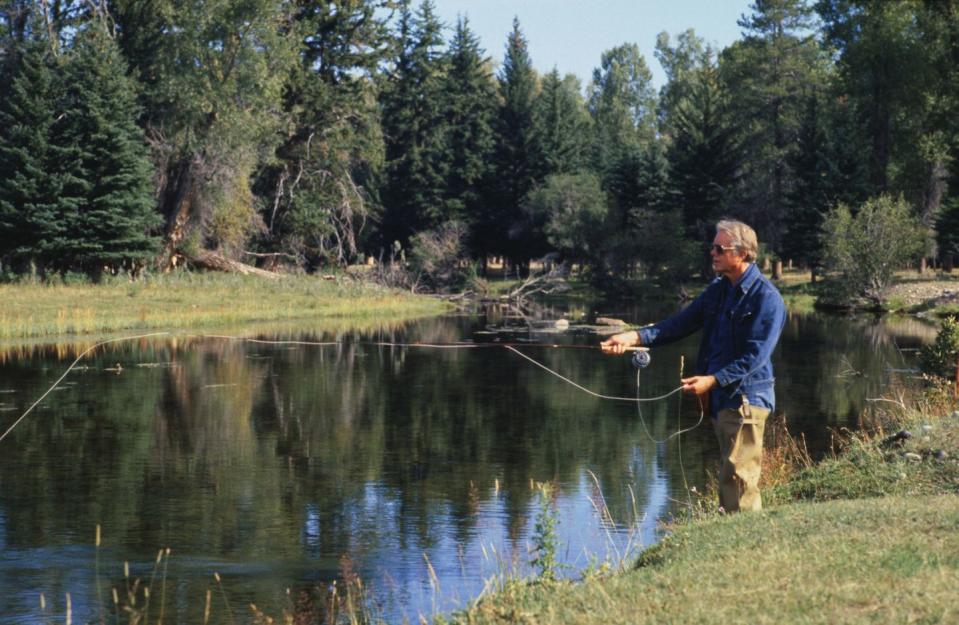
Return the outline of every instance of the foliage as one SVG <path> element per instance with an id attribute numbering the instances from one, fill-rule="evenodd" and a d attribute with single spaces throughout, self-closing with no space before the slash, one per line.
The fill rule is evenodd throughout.
<path id="1" fill-rule="evenodd" d="M 925 346 L 921 349 L 919 365 L 921 370 L 925 373 L 950 379 L 954 379 L 957 374 L 957 363 L 959 363 L 959 321 L 951 317 L 943 318 L 941 327 L 933 343 Z"/>
<path id="2" fill-rule="evenodd" d="M 351 0 L 334 5 L 330 3 L 297 2 L 295 29 L 301 41 L 298 64 L 284 90 L 285 109 L 293 128 L 285 143 L 277 149 L 276 160 L 259 171 L 254 191 L 261 197 L 262 229 L 257 241 L 261 249 L 290 253 L 308 267 L 329 263 L 344 264 L 354 261 L 370 238 L 368 225 L 373 216 L 377 193 L 373 181 L 382 168 L 384 148 L 374 82 L 379 65 L 389 56 L 391 41 L 384 13 L 391 5 L 390 0 Z"/>
<path id="3" fill-rule="evenodd" d="M 696 274 L 703 264 L 704 253 L 702 245 L 697 241 L 687 239 L 684 235 L 680 216 L 671 212 L 660 213 L 651 211 L 641 211 L 637 217 L 640 225 L 635 245 L 637 257 L 644 267 L 646 276 L 662 285 L 682 284 Z"/>
<path id="4" fill-rule="evenodd" d="M 813 37 L 814 13 L 805 0 L 757 0 L 751 7 L 751 12 L 739 21 L 745 36 L 721 53 L 720 73 L 731 98 L 732 125 L 738 129 L 737 141 L 743 146 L 742 168 L 732 212 L 745 219 L 756 229 L 761 239 L 777 249 L 781 246 L 787 208 L 787 194 L 794 183 L 794 172 L 789 162 L 795 150 L 805 96 L 822 84 L 827 74 L 827 58 Z"/>
<path id="5" fill-rule="evenodd" d="M 687 72 L 683 99 L 674 103 L 670 123 L 673 134 L 673 141 L 669 148 L 670 178 L 673 199 L 682 216 L 685 234 L 693 240 L 706 241 L 711 237 L 713 224 L 723 213 L 738 178 L 742 155 L 729 112 L 729 98 L 714 61 L 708 55 L 701 59 L 701 64 Z"/>
<path id="6" fill-rule="evenodd" d="M 524 199 L 535 183 L 533 167 L 534 133 L 533 121 L 535 97 L 538 90 L 538 78 L 528 51 L 528 43 L 518 19 L 514 18 L 512 30 L 508 36 L 504 60 L 497 77 L 501 99 L 497 120 L 494 179 L 489 200 L 479 220 L 477 238 L 484 241 L 486 251 L 503 254 L 520 264 L 527 262 L 529 257 L 525 252 L 526 242 L 511 234 L 514 225 L 521 220 L 520 212 Z"/>
<path id="7" fill-rule="evenodd" d="M 57 206 L 63 183 L 63 174 L 58 175 L 57 154 L 52 144 L 54 122 L 63 103 L 62 84 L 58 77 L 58 67 L 43 42 L 35 41 L 17 47 L 15 66 L 11 71 L 9 93 L 0 103 L 0 258 L 19 269 L 29 262 L 45 264 L 54 258 L 50 245 L 59 237 L 63 227 L 59 220 Z"/>
<path id="8" fill-rule="evenodd" d="M 529 194 L 525 207 L 533 228 L 541 227 L 546 240 L 552 248 L 558 250 L 565 258 L 575 261 L 592 260 L 598 258 L 603 245 L 608 207 L 597 176 L 587 173 L 574 174 L 558 174 L 547 177 L 543 184 Z"/>
<path id="9" fill-rule="evenodd" d="M 15 263 L 33 262 L 44 268 L 65 271 L 76 268 L 97 276 L 105 269 L 116 272 L 122 268 L 135 273 L 155 254 L 157 241 L 150 231 L 159 223 L 150 194 L 151 168 L 142 132 L 136 125 L 135 85 L 125 76 L 126 65 L 114 43 L 97 24 L 75 33 L 70 50 L 55 61 L 38 41 L 20 48 L 20 63 L 9 94 L 0 108 L 5 130 L 0 139 L 0 158 L 4 167 L 0 179 L 0 222 L 4 243 L 0 253 Z"/>
<path id="10" fill-rule="evenodd" d="M 573 173 L 586 169 L 589 154 L 590 118 L 581 94 L 580 81 L 573 75 L 569 74 L 562 78 L 556 69 L 543 76 L 540 93 L 535 98 L 532 121 L 533 133 L 534 176 L 538 179 L 543 179 L 552 173 Z"/>
<path id="11" fill-rule="evenodd" d="M 225 221 L 239 225 L 236 214 L 240 210 L 251 220 L 256 206 L 248 189 L 255 171 L 272 157 L 285 123 L 282 104 L 283 89 L 296 62 L 297 30 L 289 28 L 292 5 L 274 0 L 253 0 L 239 4 L 225 0 L 199 3 L 152 0 L 146 8 L 139 0 L 120 0 L 110 4 L 122 48 L 137 74 L 147 77 L 141 98 L 144 106 L 143 124 L 152 149 L 159 190 L 158 207 L 166 222 L 166 249 L 173 252 L 196 229 L 215 246 L 234 238 L 208 229 Z M 227 209 L 233 216 L 221 214 Z"/>
<path id="12" fill-rule="evenodd" d="M 685 260 L 688 243 L 707 239 L 716 219 L 728 215 L 748 221 L 774 254 L 819 268 L 825 254 L 819 239 L 826 214 L 841 202 L 852 207 L 884 192 L 905 197 L 930 237 L 926 255 L 956 251 L 959 174 L 959 12 L 955 1 L 755 0 L 739 22 L 744 35 L 723 51 L 713 48 L 691 29 L 657 37 L 655 53 L 667 82 L 655 93 L 649 68 L 635 43 L 625 42 L 602 53 L 583 95 L 580 78 L 554 70 L 540 77 L 533 68 L 528 39 L 515 19 L 498 71 L 463 16 L 447 34 L 430 0 L 266 0 L 186 2 L 171 0 L 9 0 L 0 10 L 0 263 L 14 273 L 137 269 L 155 257 L 163 264 L 210 249 L 239 258 L 248 251 L 283 254 L 307 269 L 354 263 L 454 220 L 466 226 L 466 253 L 485 267 L 490 256 L 504 256 L 510 270 L 526 271 L 531 257 L 559 251 L 527 209 L 531 193 L 554 175 L 598 175 L 612 233 L 601 250 L 589 250 L 588 269 L 619 278 L 638 267 L 658 272 L 666 267 L 643 254 L 642 229 L 675 227 L 664 213 L 680 215 L 679 231 L 668 233 Z M 588 219 L 561 235 L 565 245 L 594 238 Z"/>
<path id="13" fill-rule="evenodd" d="M 826 217 L 823 227 L 824 260 L 828 270 L 836 273 L 837 295 L 846 302 L 862 297 L 878 305 L 882 303 L 885 289 L 892 282 L 893 272 L 920 255 L 925 248 L 924 231 L 903 198 L 896 199 L 886 195 L 866 202 L 854 213 L 848 206 L 841 204 Z"/>
<path id="14" fill-rule="evenodd" d="M 539 579 L 546 582 L 556 581 L 559 566 L 557 560 L 558 539 L 556 529 L 558 521 L 558 514 L 555 506 L 554 497 L 555 486 L 549 483 L 538 484 L 539 508 L 537 512 L 532 540 L 536 556 L 531 563 L 537 568 Z"/>
<path id="15" fill-rule="evenodd" d="M 671 46 L 669 34 L 663 31 L 657 35 L 654 55 L 665 71 L 667 82 L 660 88 L 657 113 L 660 129 L 669 136 L 673 136 L 673 125 L 674 117 L 679 106 L 690 97 L 692 85 L 696 83 L 696 75 L 703 67 L 715 63 L 716 50 L 702 38 L 696 35 L 694 29 L 688 29 L 678 35 L 675 46 Z"/>
<path id="16" fill-rule="evenodd" d="M 595 151 L 600 169 L 606 169 L 619 152 L 652 141 L 655 130 L 655 93 L 652 87 L 652 75 L 636 44 L 624 44 L 602 53 L 599 67 L 594 70 L 588 93 L 588 107 L 595 124 Z"/>
<path id="17" fill-rule="evenodd" d="M 416 232 L 434 227 L 442 222 L 443 188 L 446 172 L 443 112 L 440 103 L 446 59 L 441 50 L 442 43 L 441 27 L 430 0 L 424 0 L 415 13 L 411 12 L 407 2 L 402 5 L 397 45 L 398 53 L 381 96 L 384 105 L 382 122 L 385 139 L 385 178 L 383 192 L 384 211 L 383 224 L 384 244 L 390 244 L 395 240 L 405 243 Z"/>
<path id="18" fill-rule="evenodd" d="M 72 156 L 61 201 L 67 201 L 59 207 L 60 223 L 65 227 L 64 240 L 57 243 L 57 262 L 63 270 L 73 267 L 97 276 L 105 268 L 114 271 L 124 268 L 135 273 L 157 252 L 158 242 L 151 232 L 161 221 L 154 210 L 150 181 L 152 171 L 142 131 L 136 125 L 135 85 L 126 77 L 126 65 L 115 43 L 101 27 L 92 26 L 77 34 L 64 70 L 65 108 L 62 120 L 54 129 L 63 152 Z"/>
<path id="19" fill-rule="evenodd" d="M 458 20 L 448 55 L 448 70 L 442 81 L 441 103 L 446 139 L 443 170 L 447 173 L 441 218 L 455 220 L 470 224 L 475 222 L 485 203 L 485 193 L 492 169 L 491 162 L 495 146 L 496 86 L 491 72 L 489 59 L 484 57 L 477 38 L 470 29 L 466 18 Z"/>

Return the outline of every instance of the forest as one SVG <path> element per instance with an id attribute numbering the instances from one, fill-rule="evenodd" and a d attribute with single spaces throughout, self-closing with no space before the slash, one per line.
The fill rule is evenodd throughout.
<path id="1" fill-rule="evenodd" d="M 756 0 L 740 19 L 741 39 L 721 50 L 691 31 L 657 36 L 655 58 L 668 78 L 658 91 L 638 44 L 628 42 L 603 52 L 587 82 L 572 74 L 535 71 L 520 17 L 492 53 L 476 37 L 465 14 L 454 24 L 443 24 L 428 0 L 6 0 L 0 6 L 0 257 L 4 280 L 71 274 L 137 274 L 216 260 L 303 271 L 393 260 L 486 274 L 491 259 L 502 259 L 508 272 L 525 275 L 532 260 L 544 257 L 579 265 L 599 284 L 634 277 L 679 282 L 704 270 L 705 246 L 719 217 L 739 218 L 756 227 L 765 256 L 828 273 L 869 247 L 895 265 L 932 262 L 950 268 L 959 243 L 959 0 Z"/>

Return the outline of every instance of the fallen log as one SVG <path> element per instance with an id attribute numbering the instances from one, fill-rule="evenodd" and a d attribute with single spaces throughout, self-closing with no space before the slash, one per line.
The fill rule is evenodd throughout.
<path id="1" fill-rule="evenodd" d="M 282 278 L 282 274 L 277 273 L 248 265 L 225 257 L 215 252 L 204 250 L 197 254 L 188 258 L 188 262 L 200 268 L 231 273 L 238 273 L 244 275 L 253 275 L 274 280 Z"/>

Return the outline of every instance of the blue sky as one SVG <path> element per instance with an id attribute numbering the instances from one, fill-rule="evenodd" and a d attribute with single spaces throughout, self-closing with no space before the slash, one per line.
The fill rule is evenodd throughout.
<path id="1" fill-rule="evenodd" d="M 665 80 L 664 74 L 653 54 L 657 34 L 665 30 L 672 39 L 687 28 L 693 28 L 697 34 L 722 49 L 740 37 L 741 31 L 736 22 L 742 14 L 747 13 L 752 0 L 602 0 L 591 2 L 579 0 L 434 0 L 437 16 L 452 29 L 458 15 L 467 15 L 472 30 L 478 35 L 487 54 L 498 64 L 502 61 L 507 33 L 511 30 L 513 17 L 517 16 L 529 42 L 530 54 L 537 70 L 543 74 L 556 66 L 562 74 L 573 73 L 580 77 L 585 87 L 599 61 L 602 52 L 625 42 L 638 44 L 653 74 L 654 85 L 658 88 Z"/>

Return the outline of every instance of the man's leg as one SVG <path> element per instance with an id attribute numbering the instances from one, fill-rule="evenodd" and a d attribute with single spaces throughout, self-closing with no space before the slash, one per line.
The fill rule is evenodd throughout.
<path id="1" fill-rule="evenodd" d="M 720 411 L 714 424 L 720 449 L 721 463 L 719 478 L 719 494 L 720 504 L 726 512 L 734 512 L 742 510 L 760 510 L 762 506 L 759 488 L 759 481 L 761 470 L 764 427 L 769 411 L 763 408 L 749 406 L 738 410 L 728 409 Z"/>

